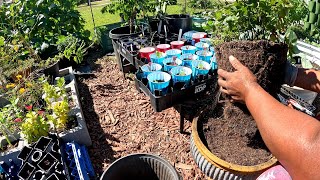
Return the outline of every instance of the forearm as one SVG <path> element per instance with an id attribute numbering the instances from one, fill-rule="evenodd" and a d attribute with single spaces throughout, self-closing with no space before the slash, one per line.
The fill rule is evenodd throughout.
<path id="1" fill-rule="evenodd" d="M 266 92 L 257 84 L 250 89 L 248 94 L 245 99 L 246 104 L 256 122 L 263 139 L 267 146 L 270 150 L 286 168 L 292 176 L 301 179 L 301 175 L 307 175 L 303 178 L 310 176 L 316 177 L 315 173 L 319 172 L 318 166 L 320 163 L 318 156 L 319 152 L 319 132 L 320 126 L 318 121 L 311 117 L 281 104 Z"/>
<path id="2" fill-rule="evenodd" d="M 305 89 L 316 92 L 320 93 L 320 71 L 318 71 L 311 69 L 307 69 L 299 68 L 298 71 L 297 77 L 295 82 L 294 85 L 302 88 Z"/>

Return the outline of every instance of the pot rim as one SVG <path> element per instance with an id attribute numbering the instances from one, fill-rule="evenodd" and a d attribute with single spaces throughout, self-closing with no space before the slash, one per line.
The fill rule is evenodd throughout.
<path id="1" fill-rule="evenodd" d="M 225 161 L 213 154 L 203 143 L 199 136 L 198 129 L 197 130 L 200 115 L 199 117 L 195 118 L 192 123 L 192 131 L 191 135 L 194 139 L 195 144 L 201 154 L 211 163 L 221 168 L 235 172 L 242 173 L 253 173 L 261 171 L 271 167 L 277 163 L 278 161 L 273 155 L 272 158 L 266 162 L 257 165 L 251 166 L 245 166 L 239 165 Z"/>

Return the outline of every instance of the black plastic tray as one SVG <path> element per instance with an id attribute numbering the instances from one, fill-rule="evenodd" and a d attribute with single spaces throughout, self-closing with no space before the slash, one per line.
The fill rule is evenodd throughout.
<path id="1" fill-rule="evenodd" d="M 161 112 L 161 111 L 176 105 L 182 104 L 187 101 L 194 100 L 209 91 L 213 91 L 212 87 L 213 88 L 215 88 L 217 84 L 217 77 L 216 73 L 212 72 L 210 74 L 207 78 L 199 82 L 192 83 L 191 85 L 186 88 L 182 88 L 181 90 L 172 90 L 172 81 L 170 84 L 171 87 L 169 91 L 166 95 L 161 96 L 157 96 L 154 94 L 152 94 L 148 87 L 147 82 L 143 82 L 142 77 L 143 73 L 139 71 L 136 73 L 135 84 L 138 91 L 142 91 L 144 94 L 150 98 L 150 101 L 153 108 L 156 112 Z"/>

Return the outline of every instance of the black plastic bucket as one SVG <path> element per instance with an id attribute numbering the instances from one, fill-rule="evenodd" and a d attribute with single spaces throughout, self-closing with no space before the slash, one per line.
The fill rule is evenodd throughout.
<path id="1" fill-rule="evenodd" d="M 168 24 L 169 31 L 172 33 L 179 33 L 179 30 L 182 29 L 183 33 L 188 31 L 192 30 L 192 19 L 189 15 L 181 14 L 175 14 L 173 15 L 169 15 L 165 18 Z"/>
<path id="2" fill-rule="evenodd" d="M 132 154 L 127 156 L 126 156 L 117 160 L 109 166 L 109 168 L 101 175 L 101 180 L 118 180 L 137 179 L 160 180 L 178 180 L 180 179 L 179 175 L 173 166 L 168 162 L 161 157 L 149 154 Z"/>

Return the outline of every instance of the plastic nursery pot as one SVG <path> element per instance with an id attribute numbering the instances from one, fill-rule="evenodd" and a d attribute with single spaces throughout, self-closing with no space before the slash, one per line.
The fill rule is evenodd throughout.
<path id="1" fill-rule="evenodd" d="M 56 62 L 48 67 L 44 69 L 43 68 L 43 72 L 46 76 L 50 76 L 57 77 L 59 76 L 59 61 Z"/>
<path id="2" fill-rule="evenodd" d="M 27 162 L 26 162 L 21 169 L 18 174 L 18 177 L 22 179 L 29 179 L 33 173 L 35 169 L 35 167 L 29 163 Z"/>
<path id="3" fill-rule="evenodd" d="M 200 133 L 200 129 L 202 129 L 201 125 L 202 121 L 201 121 L 200 117 L 193 119 L 192 126 L 192 130 L 190 146 L 192 155 L 196 163 L 201 170 L 205 174 L 212 179 L 226 179 L 230 180 L 249 179 L 256 179 L 259 174 L 265 170 L 273 166 L 277 163 L 277 159 L 273 157 L 268 161 L 264 163 L 253 166 L 242 166 L 230 163 L 221 159 L 214 154 L 210 152 L 206 145 L 202 142 Z"/>
<path id="4" fill-rule="evenodd" d="M 216 59 L 216 58 L 217 57 L 213 56 L 210 61 L 211 63 L 211 69 L 213 70 L 217 70 L 218 69 L 218 65 Z"/>
<path id="5" fill-rule="evenodd" d="M 24 146 L 20 153 L 18 154 L 17 158 L 23 161 L 24 162 L 28 159 L 30 154 L 31 154 L 32 150 L 32 148 L 27 146 Z"/>
<path id="6" fill-rule="evenodd" d="M 139 52 L 140 58 L 144 58 L 148 59 L 149 63 L 150 61 L 150 55 L 154 53 L 155 53 L 155 48 L 151 47 L 146 47 L 139 50 Z"/>
<path id="7" fill-rule="evenodd" d="M 203 38 L 199 40 L 201 41 L 200 42 L 206 43 L 209 44 L 210 47 L 212 44 L 211 39 L 209 38 Z"/>
<path id="8" fill-rule="evenodd" d="M 197 49 L 195 46 L 190 46 L 189 45 L 181 47 L 182 53 L 183 54 L 187 54 L 192 53 L 190 54 L 195 54 Z"/>
<path id="9" fill-rule="evenodd" d="M 168 72 L 173 68 L 177 66 L 178 66 L 182 65 L 182 61 L 181 60 L 174 57 L 170 58 L 167 58 L 163 61 L 164 65 L 164 71 Z"/>
<path id="10" fill-rule="evenodd" d="M 308 7 L 310 12 L 315 12 L 316 4 L 316 2 L 311 0 L 310 2 L 309 0 Z"/>
<path id="11" fill-rule="evenodd" d="M 150 63 L 152 64 L 146 64 L 141 67 L 141 69 L 143 73 L 143 78 L 147 78 L 148 75 L 153 72 L 160 71 L 161 71 L 162 67 L 160 64 L 154 63 Z"/>
<path id="12" fill-rule="evenodd" d="M 211 65 L 208 63 L 204 61 L 198 60 L 192 62 L 192 76 L 194 79 L 199 75 L 206 75 L 208 74 L 210 69 L 211 69 Z"/>
<path id="13" fill-rule="evenodd" d="M 311 36 L 314 35 L 317 28 L 315 24 L 311 24 L 310 29 L 310 34 Z"/>
<path id="14" fill-rule="evenodd" d="M 318 15 L 314 13 L 310 12 L 309 17 L 309 23 L 315 23 L 317 21 Z"/>
<path id="15" fill-rule="evenodd" d="M 189 53 L 187 54 L 183 54 L 180 56 L 181 62 L 182 60 L 182 65 L 185 66 L 191 67 L 192 65 L 192 61 L 195 60 L 199 60 L 199 56 L 194 54 Z"/>
<path id="16" fill-rule="evenodd" d="M 171 75 L 165 72 L 151 72 L 147 77 L 148 83 L 151 93 L 153 93 L 154 94 L 156 90 L 159 90 L 163 92 L 160 94 L 165 95 L 167 93 L 168 87 L 170 83 L 171 77 Z"/>
<path id="17" fill-rule="evenodd" d="M 174 57 L 180 58 L 181 54 L 181 50 L 177 49 L 173 49 L 169 50 L 166 52 L 167 56 L 167 58 L 170 58 L 176 56 Z"/>
<path id="18" fill-rule="evenodd" d="M 165 54 L 167 53 L 159 52 L 155 52 L 157 53 L 153 53 L 150 55 L 150 59 L 152 63 L 156 63 L 162 65 L 163 65 L 163 62 L 167 55 Z"/>
<path id="19" fill-rule="evenodd" d="M 189 85 L 191 79 L 192 71 L 190 68 L 182 66 L 179 66 L 175 67 L 170 70 L 170 74 L 172 75 L 173 82 L 174 84 L 178 82 L 182 82 L 186 84 L 187 85 Z"/>
<path id="20" fill-rule="evenodd" d="M 185 33 L 184 33 L 182 37 L 188 41 L 192 41 L 192 37 L 195 32 L 196 34 L 196 31 L 189 31 Z"/>
<path id="21" fill-rule="evenodd" d="M 43 171 L 46 172 L 50 171 L 50 170 L 55 164 L 57 160 L 53 155 L 50 154 L 52 153 L 47 153 L 42 160 L 38 163 L 38 167 Z"/>
<path id="22" fill-rule="evenodd" d="M 183 32 L 186 32 L 191 30 L 192 28 L 192 19 L 189 15 L 179 14 L 175 14 L 173 15 L 167 15 L 165 18 L 165 20 L 168 24 L 169 32 L 174 33 L 179 33 L 179 31 L 181 28 Z"/>
<path id="23" fill-rule="evenodd" d="M 150 154 L 132 154 L 121 158 L 117 160 L 109 166 L 107 170 L 103 173 L 100 180 L 123 180 L 132 179 L 165 180 L 178 180 L 180 179 L 179 175 L 173 166 L 168 162 L 164 159 L 158 156 Z"/>
<path id="24" fill-rule="evenodd" d="M 211 58 L 213 55 L 214 54 L 210 51 L 206 50 L 200 50 L 202 51 L 198 51 L 195 53 L 199 56 L 199 60 L 201 60 L 205 61 L 209 63 L 211 62 Z"/>
<path id="25" fill-rule="evenodd" d="M 315 12 L 316 14 L 320 14 L 320 2 L 317 1 L 316 4 Z"/>
<path id="26" fill-rule="evenodd" d="M 157 45 L 157 51 L 165 53 L 165 52 L 171 48 L 172 47 L 168 44 L 161 44 Z"/>
<path id="27" fill-rule="evenodd" d="M 50 143 L 52 139 L 47 137 L 42 136 L 37 142 L 34 148 L 39 150 L 41 151 L 45 151 Z"/>
<path id="28" fill-rule="evenodd" d="M 196 43 L 201 42 L 199 41 L 203 38 L 205 38 L 205 34 L 197 32 L 198 33 L 194 33 L 192 36 L 192 38 L 195 42 Z"/>
<path id="29" fill-rule="evenodd" d="M 199 42 L 194 45 L 197 47 L 197 51 L 206 50 L 208 50 L 210 45 L 206 43 L 200 42 Z"/>
<path id="30" fill-rule="evenodd" d="M 183 47 L 185 42 L 183 41 L 172 41 L 170 44 L 172 49 L 181 49 L 181 47 Z"/>
<path id="31" fill-rule="evenodd" d="M 309 31 L 311 27 L 311 23 L 307 22 L 305 22 L 304 25 L 304 30 L 308 31 L 308 29 Z"/>
<path id="32" fill-rule="evenodd" d="M 215 49 L 212 45 L 209 49 L 213 54 L 214 56 L 215 52 Z"/>

